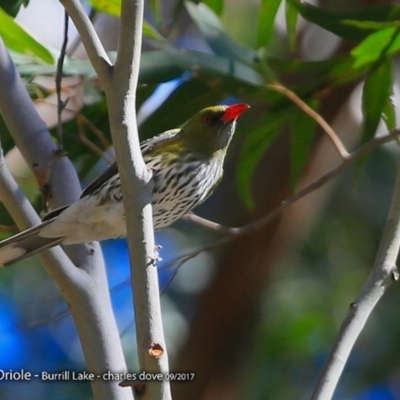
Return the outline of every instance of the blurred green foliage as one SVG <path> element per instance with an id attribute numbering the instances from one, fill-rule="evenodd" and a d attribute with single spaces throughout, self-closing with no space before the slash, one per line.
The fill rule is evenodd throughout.
<path id="1" fill-rule="evenodd" d="M 344 12 L 333 12 L 293 0 L 286 5 L 288 30 L 287 51 L 293 49 L 297 14 L 345 39 L 356 43 L 354 49 L 346 55 L 323 61 L 303 61 L 270 54 L 267 46 L 273 33 L 274 19 L 280 2 L 261 2 L 259 17 L 265 17 L 255 28 L 264 39 L 257 41 L 257 48 L 251 48 L 239 43 L 228 34 L 218 16 L 222 9 L 222 2 L 201 3 L 187 2 L 180 6 L 186 10 L 212 52 L 207 53 L 177 47 L 162 35 L 163 26 L 151 26 L 147 23 L 144 33 L 154 50 L 143 53 L 138 97 L 141 104 L 151 96 L 154 85 L 176 78 L 189 71 L 191 75 L 184 83 L 173 91 L 157 111 L 148 118 L 141 128 L 141 133 L 145 137 L 182 123 L 197 110 L 221 100 L 227 96 L 236 96 L 252 105 L 252 129 L 246 132 L 246 140 L 250 143 L 244 146 L 238 168 L 237 181 L 240 194 L 248 207 L 253 206 L 250 191 L 250 183 L 253 172 L 271 140 L 271 132 L 278 134 L 289 120 L 299 119 L 299 109 L 290 106 L 290 101 L 271 92 L 266 84 L 279 80 L 282 74 L 312 75 L 312 83 L 301 78 L 290 87 L 307 102 L 317 105 L 321 93 L 341 85 L 359 81 L 367 76 L 363 94 L 363 111 L 365 119 L 365 129 L 362 141 L 367 141 L 373 136 L 382 117 L 390 129 L 395 125 L 393 104 L 389 101 L 393 82 L 391 57 L 399 51 L 398 27 L 387 26 L 388 22 L 395 25 L 400 14 L 400 7 L 393 5 L 378 6 Z M 310 130 L 314 124 L 304 115 L 292 141 L 292 174 L 295 183 L 306 163 L 307 147 L 313 143 Z M 26 76 L 54 73 L 53 68 L 20 56 L 16 58 L 20 72 Z M 71 59 L 66 60 L 64 74 L 93 76 L 93 70 L 88 62 Z M 119 2 L 91 1 L 93 6 L 114 16 Z M 266 118 L 260 110 L 268 104 L 271 116 Z M 254 154 L 252 142 L 257 144 L 261 150 Z M 279 118 L 280 108 L 284 108 L 285 118 Z M 159 9 L 153 1 L 152 10 Z M 178 108 L 180 112 L 172 112 Z"/>

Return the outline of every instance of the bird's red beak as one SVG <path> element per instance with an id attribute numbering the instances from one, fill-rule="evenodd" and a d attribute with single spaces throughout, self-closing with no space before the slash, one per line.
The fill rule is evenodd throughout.
<path id="1" fill-rule="evenodd" d="M 226 109 L 224 113 L 221 118 L 221 119 L 223 123 L 227 123 L 237 118 L 245 111 L 251 107 L 247 104 L 243 103 L 238 103 L 240 104 L 235 104 L 228 107 Z"/>

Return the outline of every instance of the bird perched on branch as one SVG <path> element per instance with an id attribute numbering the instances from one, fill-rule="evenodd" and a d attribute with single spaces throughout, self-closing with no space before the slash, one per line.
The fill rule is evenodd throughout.
<path id="1" fill-rule="evenodd" d="M 229 106 L 217 106 L 206 108 L 196 114 L 179 129 L 170 130 L 143 142 L 141 148 L 145 163 L 153 173 L 154 185 L 152 202 L 154 230 L 158 230 L 170 225 L 201 203 L 213 192 L 222 177 L 224 160 L 228 146 L 234 133 L 236 120 L 249 106 L 245 104 L 236 104 Z M 73 204 L 53 210 L 43 218 L 42 223 L 0 242 L 0 265 L 9 265 L 60 244 L 70 244 L 104 240 L 126 236 L 126 229 L 119 173 L 115 162 L 83 191 L 79 199 Z"/>

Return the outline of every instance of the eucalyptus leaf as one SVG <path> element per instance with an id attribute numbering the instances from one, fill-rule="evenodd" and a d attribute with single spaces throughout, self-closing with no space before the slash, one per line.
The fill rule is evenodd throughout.
<path id="1" fill-rule="evenodd" d="M 150 117 L 141 124 L 140 131 L 142 139 L 144 139 L 166 130 L 178 127 L 193 115 L 201 109 L 214 104 L 218 104 L 226 95 L 217 88 L 211 88 L 206 84 L 198 80 L 192 79 L 182 81 L 182 82 L 157 109 L 152 113 Z"/>
<path id="2" fill-rule="evenodd" d="M 21 7 L 22 6 L 27 7 L 29 3 L 29 0 L 0 0 L 0 8 L 2 8 L 6 13 L 12 17 L 15 17 L 18 13 Z"/>
<path id="3" fill-rule="evenodd" d="M 239 161 L 237 165 L 236 174 L 236 181 L 240 196 L 246 206 L 250 209 L 254 208 L 254 203 L 251 191 L 251 184 L 254 173 L 259 162 L 273 140 L 277 137 L 281 130 L 287 123 L 289 117 L 287 110 L 273 113 L 273 118 L 270 117 L 272 113 L 268 113 L 259 119 L 256 126 L 254 125 L 252 130 L 248 134 L 244 143 Z"/>
<path id="4" fill-rule="evenodd" d="M 393 27 L 400 27 L 400 21 L 377 22 L 375 21 L 366 21 L 348 20 L 344 20 L 341 22 L 345 25 L 353 26 L 361 29 L 370 30 L 379 30 L 384 28 Z"/>
<path id="5" fill-rule="evenodd" d="M 277 12 L 281 3 L 281 0 L 261 0 L 259 11 L 259 15 L 257 23 L 257 46 L 260 47 L 268 45 L 273 33 L 274 29 L 274 23 Z"/>
<path id="6" fill-rule="evenodd" d="M 391 98 L 389 97 L 384 104 L 382 112 L 382 119 L 386 126 L 389 131 L 390 131 L 396 128 L 396 122 L 395 105 Z"/>
<path id="7" fill-rule="evenodd" d="M 308 162 L 311 147 L 316 129 L 316 121 L 300 109 L 296 107 L 290 119 L 292 127 L 291 146 L 291 187 L 295 188 Z M 318 108 L 318 100 L 312 100 L 309 106 L 314 109 Z"/>
<path id="8" fill-rule="evenodd" d="M 182 68 L 174 64 L 164 52 L 156 50 L 154 51 L 144 52 L 141 57 L 141 61 L 139 75 L 139 83 L 145 84 L 154 83 L 162 83 L 179 77 L 183 72 Z M 19 72 L 24 76 L 47 75 L 56 73 L 56 65 L 51 65 L 39 64 L 30 56 L 18 54 L 13 54 L 13 59 Z M 96 77 L 96 73 L 92 65 L 89 60 L 79 60 L 66 57 L 64 63 L 63 71 L 64 75 L 76 75 L 87 76 L 91 78 Z M 115 53 L 109 53 L 110 59 L 115 60 Z"/>
<path id="9" fill-rule="evenodd" d="M 7 14 L 4 10 L 0 8 L 0 35 L 4 41 L 7 47 L 17 52 L 27 54 L 34 55 L 47 64 L 54 64 L 54 59 L 50 51 L 31 36 Z"/>
<path id="10" fill-rule="evenodd" d="M 152 14 L 157 25 L 160 25 L 162 20 L 162 12 L 161 1 L 159 0 L 149 0 L 149 5 L 152 12 Z"/>
<path id="11" fill-rule="evenodd" d="M 259 87 L 265 85 L 265 80 L 259 73 L 249 66 L 243 63 L 231 59 L 197 51 L 176 49 L 171 46 L 164 46 L 163 50 L 170 58 L 178 66 L 185 70 L 191 71 L 194 75 L 203 74 L 211 76 L 215 79 L 222 78 L 235 86 L 244 85 L 254 87 Z"/>
<path id="12" fill-rule="evenodd" d="M 120 17 L 121 9 L 121 0 L 88 0 L 92 7 L 96 10 L 118 18 Z M 145 20 L 143 22 L 143 33 L 145 36 L 160 42 L 164 40 L 162 36 L 154 27 Z M 159 22 L 160 18 L 159 11 L 160 6 L 158 0 L 151 0 L 150 5 L 154 13 L 155 19 Z"/>
<path id="13" fill-rule="evenodd" d="M 205 4 L 211 9 L 218 15 L 221 15 L 224 5 L 224 0 L 204 0 L 203 3 Z"/>
<path id="14" fill-rule="evenodd" d="M 292 5 L 297 8 L 300 14 L 307 20 L 343 38 L 353 42 L 357 42 L 366 38 L 369 34 L 375 32 L 374 28 L 369 29 L 365 26 L 361 27 L 348 24 L 347 20 L 360 21 L 372 21 L 383 22 L 400 20 L 400 7 L 396 5 L 383 5 L 371 6 L 354 10 L 342 12 L 332 11 L 311 5 L 304 2 L 298 4 L 295 0 L 290 0 Z"/>
<path id="15" fill-rule="evenodd" d="M 393 65 L 391 60 L 386 59 L 370 71 L 367 76 L 364 84 L 362 98 L 362 108 L 364 116 L 364 130 L 362 138 L 362 142 L 364 143 L 371 139 L 374 135 L 381 119 L 386 104 L 392 93 Z"/>
<path id="16" fill-rule="evenodd" d="M 139 75 L 139 83 L 160 83 L 168 81 L 176 78 L 180 76 L 183 72 L 182 68 L 181 68 L 171 61 L 169 57 L 165 53 L 161 51 L 156 50 L 154 51 L 144 52 L 141 57 L 141 61 Z"/>
<path id="17" fill-rule="evenodd" d="M 121 4 L 121 0 L 88 0 L 88 1 L 92 6 L 92 7 L 98 11 L 108 14 L 115 17 L 119 17 L 120 16 Z"/>
<path id="18" fill-rule="evenodd" d="M 383 57 L 392 55 L 400 51 L 400 27 L 387 27 L 371 34 L 350 52 L 354 59 L 353 68 L 361 69 L 376 62 Z"/>
<path id="19" fill-rule="evenodd" d="M 234 41 L 226 32 L 221 22 L 218 17 L 209 7 L 202 3 L 198 4 L 197 5 L 191 2 L 185 2 L 186 8 L 189 14 L 197 26 L 212 49 L 217 55 L 241 61 L 248 64 L 253 63 L 256 57 L 255 51 Z"/>
<path id="20" fill-rule="evenodd" d="M 144 19 L 143 24 L 143 35 L 154 40 L 159 43 L 161 43 L 166 40 L 165 39 L 153 26 L 146 21 Z"/>
<path id="21" fill-rule="evenodd" d="M 299 4 L 301 0 L 292 0 L 292 2 L 285 2 L 285 12 L 287 31 L 289 46 L 290 51 L 294 51 L 296 46 L 296 42 L 297 32 L 296 32 L 298 12 L 298 8 L 294 6 L 295 3 Z"/>

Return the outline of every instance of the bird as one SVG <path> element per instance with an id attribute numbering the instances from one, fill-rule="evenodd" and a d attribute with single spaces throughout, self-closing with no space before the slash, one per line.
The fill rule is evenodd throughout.
<path id="1" fill-rule="evenodd" d="M 141 151 L 147 167 L 152 171 L 154 184 L 152 196 L 153 226 L 155 231 L 168 227 L 209 197 L 218 185 L 223 175 L 223 165 L 227 150 L 235 130 L 237 118 L 250 107 L 247 103 L 240 103 L 231 105 L 219 105 L 205 108 L 188 120 L 181 128 L 168 130 L 141 143 Z M 118 165 L 114 162 L 82 191 L 80 198 L 72 204 L 52 210 L 43 218 L 41 223 L 0 242 L 0 266 L 8 266 L 55 246 L 91 242 L 123 237 L 127 236 L 122 195 Z"/>

